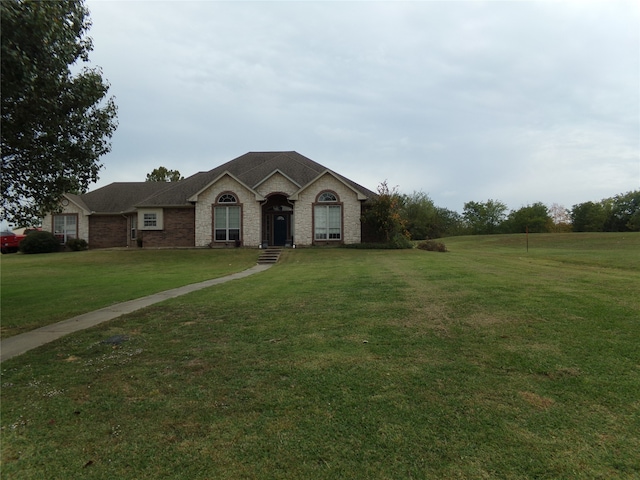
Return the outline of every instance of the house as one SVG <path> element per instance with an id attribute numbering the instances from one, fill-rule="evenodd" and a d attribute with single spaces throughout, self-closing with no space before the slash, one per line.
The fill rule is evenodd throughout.
<path id="1" fill-rule="evenodd" d="M 295 151 L 283 152 L 250 152 L 206 172 L 201 172 L 178 182 L 152 182 L 114 183 L 83 195 L 65 194 L 61 201 L 60 212 L 46 215 L 42 229 L 52 231 L 64 243 L 71 238 L 84 238 L 91 248 L 123 247 L 128 246 L 161 247 L 290 246 L 300 246 L 361 243 L 362 239 L 361 217 L 365 202 L 375 197 L 375 193 Z"/>

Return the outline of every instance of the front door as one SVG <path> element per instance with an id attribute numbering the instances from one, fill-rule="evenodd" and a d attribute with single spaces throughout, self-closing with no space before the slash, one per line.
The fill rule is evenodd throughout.
<path id="1" fill-rule="evenodd" d="M 293 203 L 288 200 L 286 194 L 277 193 L 269 195 L 267 201 L 262 207 L 262 230 L 261 235 L 262 239 L 261 244 L 266 245 L 286 246 L 292 242 L 292 238 L 293 232 L 292 228 L 293 208 Z"/>
<path id="2" fill-rule="evenodd" d="M 274 245 L 279 246 L 284 246 L 286 242 L 287 238 L 287 221 L 285 215 L 274 215 L 274 226 L 273 237 Z"/>

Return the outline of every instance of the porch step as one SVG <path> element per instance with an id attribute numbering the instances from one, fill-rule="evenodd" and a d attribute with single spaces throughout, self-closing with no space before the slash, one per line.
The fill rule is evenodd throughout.
<path id="1" fill-rule="evenodd" d="M 264 249 L 260 255 L 257 262 L 259 264 L 276 264 L 282 251 L 282 247 L 269 247 Z"/>

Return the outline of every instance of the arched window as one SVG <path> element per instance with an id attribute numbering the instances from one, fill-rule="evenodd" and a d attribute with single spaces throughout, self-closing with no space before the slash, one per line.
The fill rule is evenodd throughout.
<path id="1" fill-rule="evenodd" d="M 318 200 L 318 202 L 337 202 L 338 200 L 337 196 L 332 192 L 323 192 L 319 195 Z"/>
<path id="2" fill-rule="evenodd" d="M 218 199 L 218 203 L 237 203 L 237 199 L 236 199 L 235 195 L 234 195 L 230 193 L 225 193 L 221 195 L 220 195 Z"/>
<path id="3" fill-rule="evenodd" d="M 318 241 L 338 241 L 342 240 L 342 206 L 338 204 L 339 200 L 336 194 L 330 191 L 324 191 L 319 194 L 317 198 L 317 202 L 314 206 L 314 238 Z"/>
<path id="4" fill-rule="evenodd" d="M 241 206 L 237 205 L 231 205 L 238 203 L 236 195 L 232 193 L 223 193 L 217 198 L 217 203 L 214 207 L 214 241 L 222 242 L 235 241 L 240 241 L 241 221 Z"/>

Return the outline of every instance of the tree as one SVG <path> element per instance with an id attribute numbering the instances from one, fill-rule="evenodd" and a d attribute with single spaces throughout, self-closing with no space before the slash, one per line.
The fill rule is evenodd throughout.
<path id="1" fill-rule="evenodd" d="M 178 170 L 168 170 L 165 166 L 161 166 L 155 169 L 149 174 L 147 174 L 146 181 L 149 182 L 174 182 L 179 181 L 184 179 Z"/>
<path id="2" fill-rule="evenodd" d="M 548 211 L 552 222 L 550 229 L 553 233 L 570 232 L 572 228 L 571 225 L 571 218 L 567 209 L 563 206 L 556 203 L 553 203 Z"/>
<path id="3" fill-rule="evenodd" d="M 473 234 L 488 234 L 499 233 L 500 226 L 505 219 L 507 207 L 503 202 L 490 199 L 485 202 L 468 202 L 464 204 L 463 217 L 468 226 Z"/>
<path id="4" fill-rule="evenodd" d="M 610 209 L 608 209 L 608 217 L 605 223 L 605 230 L 618 232 L 629 231 L 636 231 L 640 230 L 640 190 L 617 195 L 610 199 L 604 200 L 603 203 L 609 201 Z"/>
<path id="5" fill-rule="evenodd" d="M 411 195 L 402 195 L 402 215 L 406 223 L 406 227 L 412 238 L 422 240 L 430 238 L 436 238 L 440 236 L 437 232 L 437 210 L 433 202 L 426 193 L 420 192 L 415 192 Z"/>
<path id="6" fill-rule="evenodd" d="M 2 119 L 1 140 L 1 184 L 2 204 L 0 213 L 7 221 L 19 224 L 33 224 L 47 211 L 56 211 L 61 194 L 72 191 L 85 192 L 90 183 L 97 181 L 100 168 L 99 158 L 111 150 L 110 140 L 117 126 L 116 117 L 117 110 L 113 97 L 107 98 L 108 84 L 103 80 L 100 68 L 83 67 L 75 76 L 69 68 L 78 61 L 89 62 L 88 55 L 93 48 L 91 39 L 85 35 L 90 27 L 89 13 L 82 0 L 46 1 L 3 0 L 1 4 L 1 115 Z"/>
<path id="7" fill-rule="evenodd" d="M 570 214 L 574 232 L 600 232 L 604 230 L 604 227 L 607 216 L 604 206 L 600 203 L 596 203 L 589 201 L 580 204 L 574 205 Z"/>
<path id="8" fill-rule="evenodd" d="M 537 202 L 532 205 L 528 205 L 510 213 L 505 223 L 505 230 L 510 233 L 524 233 L 527 231 L 533 233 L 547 233 L 552 222 L 547 206 L 540 202 Z"/>
<path id="9" fill-rule="evenodd" d="M 437 207 L 436 220 L 437 224 L 436 229 L 438 235 L 433 237 L 436 238 L 446 236 L 462 235 L 464 232 L 464 219 L 458 212 L 442 207 Z"/>
<path id="10" fill-rule="evenodd" d="M 378 195 L 366 210 L 363 216 L 363 222 L 371 226 L 378 236 L 382 241 L 400 248 L 405 248 L 411 246 L 409 241 L 410 235 L 406 228 L 406 222 L 402 215 L 402 197 L 397 192 L 396 188 L 390 189 L 388 186 L 386 180 L 378 186 Z"/>
<path id="11" fill-rule="evenodd" d="M 412 239 L 418 240 L 439 238 L 448 235 L 454 235 L 459 234 L 462 230 L 462 219 L 459 213 L 443 208 L 437 207 L 425 192 L 414 192 L 410 195 L 402 195 L 401 203 L 402 205 L 402 215 L 405 221 L 406 228 Z"/>

